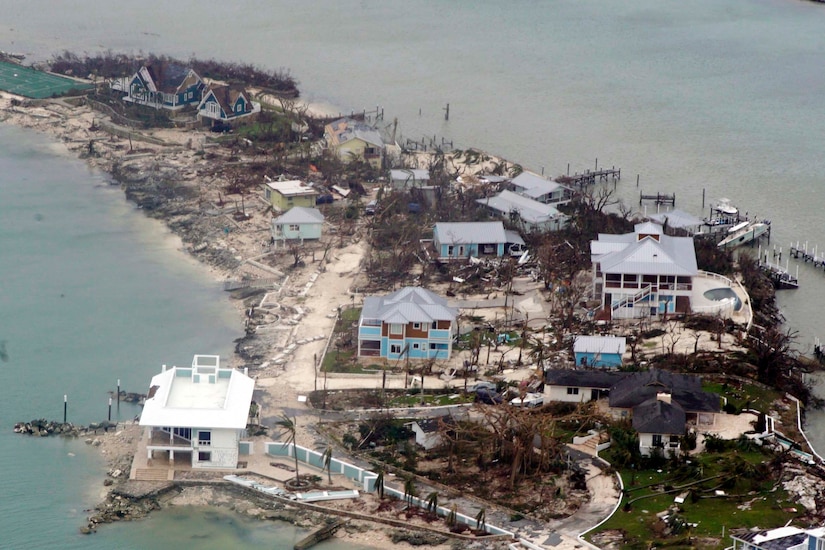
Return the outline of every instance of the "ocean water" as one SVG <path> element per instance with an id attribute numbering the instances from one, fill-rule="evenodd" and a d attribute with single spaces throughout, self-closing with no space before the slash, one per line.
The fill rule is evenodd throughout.
<path id="1" fill-rule="evenodd" d="M 286 0 L 249 0 L 230 3 L 181 1 L 171 5 L 155 0 L 114 8 L 89 0 L 43 10 L 43 1 L 1 0 L 0 49 L 26 53 L 32 61 L 62 50 L 152 52 L 251 62 L 266 68 L 288 67 L 307 98 L 337 106 L 344 113 L 383 106 L 388 126 L 397 116 L 401 138 L 444 137 L 459 147 L 479 147 L 549 176 L 601 166 L 621 166 L 624 177 L 615 190 L 625 203 L 638 208 L 639 192 L 677 193 L 677 208 L 705 216 L 710 202 L 727 196 L 744 211 L 773 220 L 772 247 L 799 241 L 825 247 L 822 213 L 825 209 L 825 154 L 825 109 L 820 108 L 825 86 L 820 56 L 825 48 L 825 6 L 800 0 L 698 0 L 691 2 L 564 0 L 452 0 L 319 0 L 297 3 Z M 802 288 L 778 295 L 790 328 L 799 332 L 799 350 L 809 352 L 814 337 L 824 337 L 825 273 L 802 264 L 799 269 Z M 8 246 L 4 234 L 26 223 L 34 228 L 20 237 L 25 245 L 50 218 L 33 223 L 40 203 L 53 197 L 16 190 L 12 203 L 0 200 L 0 247 Z M 97 296 L 81 283 L 49 294 L 54 283 L 36 295 L 49 305 L 25 313 L 46 326 L 65 300 Z M 53 379 L 48 378 L 49 396 L 25 394 L 13 410 L 17 418 L 39 399 L 59 410 L 61 393 L 86 390 L 85 384 Z M 86 323 L 105 329 L 126 320 L 116 316 L 79 315 L 76 326 L 57 325 L 60 333 L 75 334 L 66 348 L 82 350 Z M 819 449 L 825 449 L 825 414 L 816 411 L 809 416 L 810 435 Z M 77 197 L 76 208 L 97 211 L 95 201 L 112 190 L 102 188 Z M 32 333 L 32 323 L 15 323 L 18 333 L 7 336 L 12 361 L 18 354 L 19 332 Z M 74 251 L 94 250 L 96 231 L 70 244 Z M 83 365 L 77 371 L 95 380 L 103 366 Z M 175 261 L 157 271 L 176 273 L 185 262 Z M 197 346 L 179 346 L 182 363 Z M 171 349 L 150 361 L 171 362 Z M 43 267 L 32 267 L 21 279 L 42 273 Z M 0 188 L 5 195 L 10 180 L 3 173 Z M 126 296 L 123 307 L 135 307 L 135 296 Z M 450 103 L 450 120 L 445 122 L 442 108 Z M 88 271 L 80 273 L 82 281 L 94 280 Z M 7 278 L 5 268 L 0 274 L 4 292 Z M 69 263 L 67 272 L 86 269 Z M 15 270 L 27 264 L 14 258 Z M 135 355 L 123 352 L 120 363 Z M 94 382 L 105 388 L 112 380 Z M 33 177 L 41 166 L 33 162 Z M 12 362 L 0 364 L 8 372 Z"/>

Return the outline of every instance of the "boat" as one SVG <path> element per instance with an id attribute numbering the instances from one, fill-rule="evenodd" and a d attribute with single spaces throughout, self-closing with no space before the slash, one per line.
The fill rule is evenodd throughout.
<path id="1" fill-rule="evenodd" d="M 726 198 L 718 199 L 716 204 L 712 205 L 710 209 L 710 217 L 704 219 L 704 223 L 708 228 L 708 232 L 715 232 L 723 230 L 730 226 L 740 223 L 743 219 L 738 208 L 733 205 L 730 200 Z"/>
<path id="2" fill-rule="evenodd" d="M 716 245 L 720 248 L 734 248 L 753 241 L 770 231 L 770 220 L 763 220 L 761 221 L 747 221 L 738 223 L 729 229 L 727 234 L 723 240 Z"/>

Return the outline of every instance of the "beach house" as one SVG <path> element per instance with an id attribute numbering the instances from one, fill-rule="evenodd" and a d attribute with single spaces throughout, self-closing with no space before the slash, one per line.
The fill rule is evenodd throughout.
<path id="1" fill-rule="evenodd" d="M 622 337 L 608 336 L 586 336 L 580 335 L 575 337 L 573 347 L 576 365 L 583 367 L 592 367 L 615 368 L 622 366 L 622 357 L 626 350 L 626 338 Z"/>
<path id="2" fill-rule="evenodd" d="M 129 80 L 126 90 L 127 94 L 123 100 L 160 109 L 178 110 L 190 105 L 197 105 L 201 102 L 205 85 L 203 81 L 193 69 L 165 61 L 159 61 L 152 64 L 142 66 Z"/>
<path id="3" fill-rule="evenodd" d="M 280 216 L 272 220 L 271 234 L 276 243 L 279 241 L 298 240 L 302 242 L 305 240 L 316 240 L 321 238 L 324 216 L 318 209 L 299 206 L 295 206 Z"/>
<path id="4" fill-rule="evenodd" d="M 505 184 L 511 191 L 541 203 L 546 204 L 561 205 L 569 203 L 572 199 L 574 195 L 574 190 L 562 184 L 533 173 L 524 171 L 520 174 Z"/>
<path id="5" fill-rule="evenodd" d="M 351 118 L 342 118 L 326 125 L 324 136 L 328 149 L 345 163 L 355 160 L 362 160 L 369 163 L 374 169 L 381 169 L 385 144 L 380 134 L 377 130 L 365 123 Z"/>
<path id="6" fill-rule="evenodd" d="M 202 99 L 198 105 L 198 117 L 207 124 L 212 125 L 222 123 L 230 124 L 237 120 L 249 117 L 260 112 L 260 104 L 253 102 L 244 88 L 224 85 L 210 85 L 205 91 Z"/>
<path id="7" fill-rule="evenodd" d="M 384 358 L 389 360 L 414 359 L 449 359 L 452 351 L 452 340 L 456 333 L 457 308 L 450 307 L 445 299 L 425 289 L 418 287 L 406 287 L 386 296 L 371 296 L 365 298 L 358 324 L 358 357 L 367 357 Z"/>
<path id="8" fill-rule="evenodd" d="M 493 215 L 503 218 L 522 227 L 527 231 L 556 231 L 565 227 L 568 222 L 568 216 L 557 210 L 553 205 L 543 203 L 509 190 L 503 190 L 495 196 L 476 200 L 478 204 L 485 206 Z"/>
<path id="9" fill-rule="evenodd" d="M 433 229 L 433 245 L 437 256 L 439 260 L 462 259 L 473 257 L 501 257 L 509 254 L 510 246 L 515 245 L 520 250 L 524 245 L 524 241 L 517 232 L 505 230 L 503 223 L 499 221 L 492 222 L 437 222 Z"/>
<path id="10" fill-rule="evenodd" d="M 247 424 L 255 381 L 244 372 L 220 366 L 220 357 L 208 355 L 195 355 L 191 367 L 163 367 L 162 372 L 152 378 L 139 425 L 146 428 L 147 446 L 147 458 L 151 461 L 161 459 L 171 465 L 182 462 L 193 468 L 237 469 L 239 449 Z"/>
<path id="11" fill-rule="evenodd" d="M 807 529 L 786 525 L 786 526 L 768 530 L 760 529 L 744 529 L 730 534 L 733 543 L 732 550 L 821 550 L 825 548 L 825 527 L 818 527 Z"/>
<path id="12" fill-rule="evenodd" d="M 672 237 L 664 234 L 662 226 L 649 222 L 635 225 L 633 233 L 619 235 L 609 234 L 599 234 L 597 240 L 591 241 L 591 259 L 593 267 L 593 295 L 601 298 L 602 311 L 610 318 L 615 319 L 654 317 L 675 313 L 691 312 L 692 282 L 698 271 L 693 239 L 689 237 Z"/>
<path id="13" fill-rule="evenodd" d="M 320 194 L 314 189 L 306 185 L 301 180 L 282 180 L 272 181 L 267 179 L 263 186 L 265 199 L 269 203 L 276 209 L 280 211 L 286 211 L 296 206 L 311 208 L 315 206 L 316 202 L 316 197 Z"/>

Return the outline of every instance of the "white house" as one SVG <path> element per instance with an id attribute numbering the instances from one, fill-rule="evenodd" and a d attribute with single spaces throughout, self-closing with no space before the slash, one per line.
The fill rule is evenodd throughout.
<path id="1" fill-rule="evenodd" d="M 591 259 L 593 266 L 594 296 L 601 297 L 602 307 L 614 319 L 626 318 L 655 317 L 666 314 L 690 312 L 694 277 L 698 275 L 697 263 L 693 239 L 689 237 L 672 237 L 664 234 L 662 226 L 649 222 L 636 225 L 633 233 L 619 235 L 609 234 L 599 234 L 597 240 L 591 242 Z"/>
<path id="2" fill-rule="evenodd" d="M 428 170 L 420 169 L 392 169 L 390 172 L 390 184 L 395 189 L 406 189 L 426 187 L 429 186 L 430 175 Z"/>
<path id="3" fill-rule="evenodd" d="M 139 424 L 148 430 L 147 459 L 164 458 L 173 466 L 177 460 L 184 460 L 194 468 L 237 469 L 240 442 L 247 425 L 255 380 L 238 370 L 220 367 L 220 356 L 195 355 L 191 367 L 164 367 L 161 373 L 153 377 Z"/>
<path id="4" fill-rule="evenodd" d="M 567 204 L 572 200 L 574 193 L 572 189 L 564 185 L 541 176 L 530 172 L 523 172 L 516 177 L 512 179 L 508 185 L 512 191 L 541 203 L 558 205 Z"/>
<path id="5" fill-rule="evenodd" d="M 527 231 L 556 231 L 565 227 L 568 222 L 568 216 L 560 212 L 552 205 L 543 203 L 509 190 L 503 190 L 497 195 L 477 200 L 476 202 L 486 207 L 495 215 L 509 220 L 514 223 L 521 223 Z"/>

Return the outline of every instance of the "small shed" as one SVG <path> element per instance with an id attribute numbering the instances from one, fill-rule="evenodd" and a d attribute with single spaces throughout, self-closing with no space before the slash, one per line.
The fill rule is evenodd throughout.
<path id="1" fill-rule="evenodd" d="M 574 344 L 574 350 L 576 365 L 580 366 L 610 368 L 615 368 L 622 365 L 622 357 L 626 350 L 626 338 L 622 337 L 608 336 L 580 336 L 576 337 Z"/>

